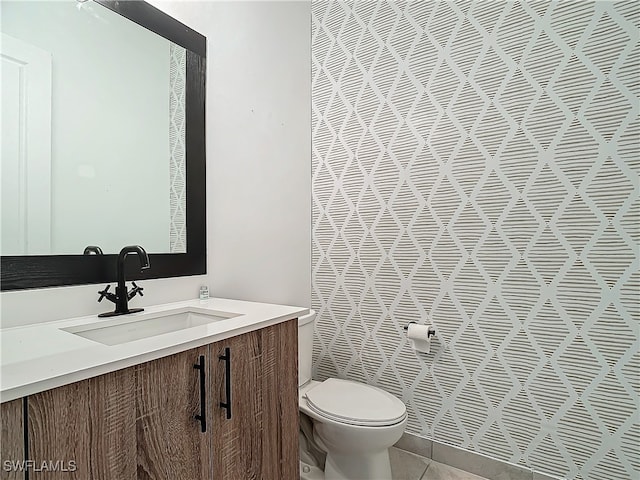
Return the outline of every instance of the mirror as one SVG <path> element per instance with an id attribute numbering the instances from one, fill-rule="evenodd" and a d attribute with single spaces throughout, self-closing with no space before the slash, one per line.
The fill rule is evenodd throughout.
<path id="1" fill-rule="evenodd" d="M 182 253 L 186 251 L 184 172 L 185 49 L 96 3 L 67 1 L 7 1 L 2 6 L 2 171 L 2 235 L 0 246 L 1 255 L 57 255 L 82 253 L 86 245 L 99 245 L 104 253 L 118 253 L 122 245 L 143 244 L 149 253 Z"/>
<path id="2" fill-rule="evenodd" d="M 131 272 L 132 278 L 155 278 L 206 273 L 205 200 L 204 101 L 206 38 L 143 1 L 85 1 L 67 0 L 58 2 L 3 1 L 1 5 L 2 49 L 2 222 L 0 250 L 2 254 L 2 290 L 111 281 L 115 278 L 115 256 L 124 245 L 141 244 L 151 256 L 151 269 L 143 276 Z M 82 256 L 87 245 L 98 245 L 106 255 Z"/>

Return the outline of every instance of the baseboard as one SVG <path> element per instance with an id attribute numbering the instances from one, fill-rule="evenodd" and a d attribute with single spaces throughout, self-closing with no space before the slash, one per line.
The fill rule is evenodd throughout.
<path id="1" fill-rule="evenodd" d="M 492 480 L 566 480 L 561 477 L 550 476 L 522 466 L 503 461 L 474 452 L 428 439 L 411 433 L 404 433 L 402 437 L 394 446 L 400 449 L 431 459 L 436 462 L 444 464 Z"/>
<path id="2" fill-rule="evenodd" d="M 432 458 L 432 440 L 409 433 L 404 433 L 400 440 L 393 446 L 397 448 L 430 459 Z"/>

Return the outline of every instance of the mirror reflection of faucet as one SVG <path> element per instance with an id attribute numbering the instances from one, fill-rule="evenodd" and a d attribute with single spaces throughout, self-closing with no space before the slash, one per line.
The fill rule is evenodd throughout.
<path id="1" fill-rule="evenodd" d="M 102 255 L 103 253 L 102 249 L 98 246 L 93 246 L 91 245 L 84 248 L 83 255 Z"/>
<path id="2" fill-rule="evenodd" d="M 126 246 L 120 251 L 117 261 L 117 284 L 115 293 L 108 292 L 110 285 L 107 285 L 104 290 L 98 292 L 100 295 L 98 302 L 102 301 L 105 297 L 110 301 L 116 304 L 115 311 L 103 313 L 98 315 L 100 317 L 108 317 L 121 315 L 143 311 L 143 308 L 128 309 L 128 301 L 138 294 L 142 295 L 143 288 L 138 286 L 132 281 L 133 288 L 129 291 L 126 286 L 124 267 L 125 260 L 128 254 L 133 253 L 137 254 L 140 264 L 142 270 L 148 269 L 151 265 L 146 251 L 139 245 L 132 246 Z"/>

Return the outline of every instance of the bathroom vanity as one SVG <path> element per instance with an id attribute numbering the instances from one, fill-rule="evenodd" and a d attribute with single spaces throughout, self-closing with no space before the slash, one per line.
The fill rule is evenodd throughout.
<path id="1" fill-rule="evenodd" d="M 2 422 L 2 479 L 26 479 L 24 473 L 6 463 L 29 460 L 29 479 L 51 478 L 192 480 L 196 479 L 299 478 L 298 438 L 297 318 L 309 311 L 302 308 L 218 299 L 196 300 L 147 308 L 146 312 L 120 317 L 116 321 L 88 317 L 1 330 L 2 350 L 1 404 Z M 155 325 L 174 324 L 175 330 L 158 334 Z"/>
<path id="2" fill-rule="evenodd" d="M 118 292 L 101 291 L 101 296 L 119 302 L 138 287 L 127 293 L 125 278 L 133 280 L 206 274 L 206 169 L 205 140 L 206 38 L 145 2 L 103 0 L 66 2 L 8 2 L 3 7 L 3 56 L 10 46 L 16 78 L 42 78 L 23 98 L 37 97 L 38 116 L 15 102 L 15 138 L 32 142 L 15 152 L 49 152 L 51 156 L 11 157 L 16 165 L 28 165 L 36 174 L 27 181 L 16 182 L 16 198 L 28 198 L 33 210 L 13 209 L 24 215 L 9 224 L 3 216 L 0 291 L 60 286 L 109 283 L 118 279 Z M 145 311 L 108 318 L 91 316 L 0 330 L 1 354 L 0 378 L 1 448 L 0 479 L 157 480 L 298 479 L 298 440 L 297 321 L 308 309 L 220 299 L 145 307 Z M 123 254 L 117 262 L 116 252 L 124 245 L 142 243 L 150 252 L 141 266 L 152 266 L 143 274 L 125 268 Z M 45 166 L 66 164 L 66 169 L 44 178 L 45 169 L 33 166 L 38 158 Z M 72 179 L 73 189 L 64 184 L 51 186 L 54 179 Z M 116 307 L 116 314 L 131 312 L 124 303 Z M 51 201 L 50 191 L 67 195 Z M 56 105 L 54 117 L 44 106 Z M 69 218 L 58 225 L 51 218 Z M 73 39 L 69 46 L 60 40 Z"/>

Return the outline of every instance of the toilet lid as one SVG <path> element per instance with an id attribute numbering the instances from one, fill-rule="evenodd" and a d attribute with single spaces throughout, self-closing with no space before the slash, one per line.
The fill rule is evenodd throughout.
<path id="1" fill-rule="evenodd" d="M 376 387 L 353 381 L 330 378 L 308 391 L 305 395 L 309 408 L 317 414 L 342 423 L 364 426 L 386 426 L 398 423 L 406 417 L 406 408 L 403 402 L 389 393 Z"/>

